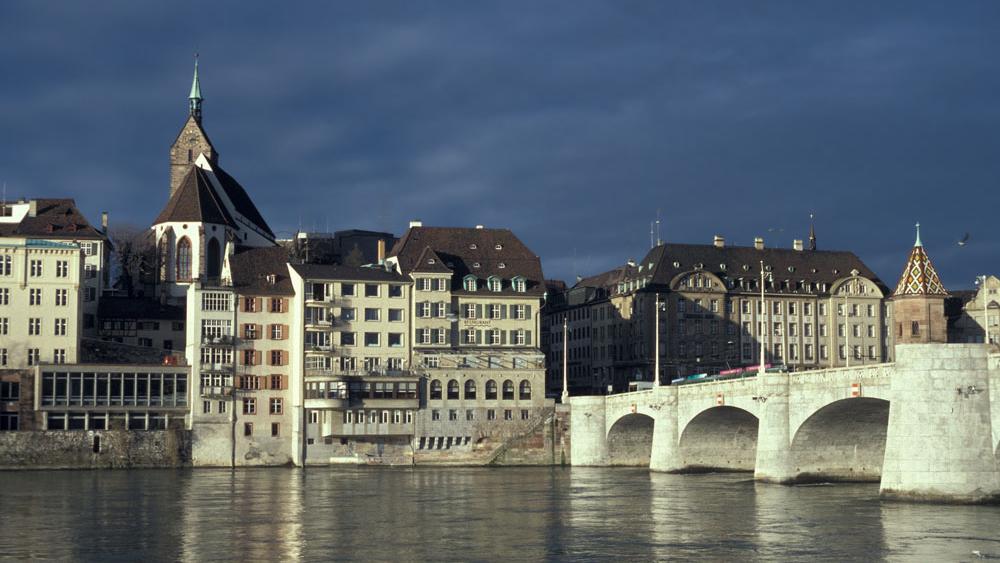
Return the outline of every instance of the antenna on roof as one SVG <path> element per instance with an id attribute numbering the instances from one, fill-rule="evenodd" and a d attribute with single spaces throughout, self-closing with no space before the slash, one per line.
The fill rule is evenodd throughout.
<path id="1" fill-rule="evenodd" d="M 661 222 L 660 219 L 660 208 L 657 209 L 656 222 L 655 220 L 656 226 L 656 246 L 659 246 L 661 244 L 660 227 Z"/>
<path id="2" fill-rule="evenodd" d="M 654 239 L 654 225 L 652 221 L 650 223 L 650 248 L 652 248 L 655 246 Z"/>

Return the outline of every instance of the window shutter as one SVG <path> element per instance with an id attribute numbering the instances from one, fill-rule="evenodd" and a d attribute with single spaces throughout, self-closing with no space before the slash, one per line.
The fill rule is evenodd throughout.
<path id="1" fill-rule="evenodd" d="M 268 389 L 269 385 L 268 376 L 257 376 L 257 389 Z"/>
<path id="2" fill-rule="evenodd" d="M 289 311 L 289 299 L 287 298 L 281 298 L 281 313 L 285 313 Z"/>
<path id="3" fill-rule="evenodd" d="M 482 344 L 482 336 L 483 334 L 481 330 L 476 330 L 476 344 Z"/>
<path id="4" fill-rule="evenodd" d="M 264 334 L 263 332 L 264 328 L 264 324 L 257 324 L 256 327 L 256 332 L 255 339 L 260 339 L 264 338 Z"/>
<path id="5" fill-rule="evenodd" d="M 253 357 L 253 365 L 259 365 L 261 364 L 262 352 L 259 350 L 254 350 Z"/>
<path id="6" fill-rule="evenodd" d="M 288 388 L 288 376 L 286 375 L 281 375 L 281 389 L 283 390 L 287 390 Z"/>
<path id="7" fill-rule="evenodd" d="M 281 340 L 285 340 L 289 338 L 289 325 L 285 324 L 280 324 L 281 330 Z"/>
<path id="8" fill-rule="evenodd" d="M 476 304 L 475 307 L 476 314 L 476 318 L 479 319 L 483 318 L 483 305 L 481 304 Z"/>
<path id="9" fill-rule="evenodd" d="M 501 305 L 500 306 L 500 318 L 502 319 L 506 319 L 507 317 L 508 310 L 508 306 L 504 304 L 503 304 Z"/>
<path id="10" fill-rule="evenodd" d="M 531 335 L 531 331 L 526 329 L 525 334 L 525 345 L 530 345 L 532 344 Z"/>
<path id="11" fill-rule="evenodd" d="M 240 312 L 246 312 L 245 305 L 245 301 L 246 300 L 241 297 L 237 296 L 237 299 L 239 303 L 238 307 Z"/>
<path id="12" fill-rule="evenodd" d="M 239 326 L 239 332 L 238 336 L 242 338 L 245 338 L 247 334 L 247 328 L 248 324 L 242 322 Z"/>
<path id="13" fill-rule="evenodd" d="M 531 305 L 525 305 L 525 315 L 526 319 L 531 319 L 532 317 L 531 309 Z"/>
<path id="14" fill-rule="evenodd" d="M 259 297 L 255 298 L 255 310 L 256 312 L 260 312 L 264 311 L 264 300 L 262 297 Z"/>
<path id="15" fill-rule="evenodd" d="M 508 331 L 503 331 L 502 329 L 501 334 L 501 345 L 506 345 L 508 341 Z"/>

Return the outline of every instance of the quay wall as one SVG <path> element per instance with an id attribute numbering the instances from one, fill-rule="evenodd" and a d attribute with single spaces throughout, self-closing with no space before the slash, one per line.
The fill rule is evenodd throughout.
<path id="1" fill-rule="evenodd" d="M 189 431 L 180 429 L 168 429 L 155 431 L 135 431 L 119 430 L 97 431 L 21 431 L 0 433 L 0 469 L 108 469 L 185 467 L 191 465 L 191 439 Z"/>

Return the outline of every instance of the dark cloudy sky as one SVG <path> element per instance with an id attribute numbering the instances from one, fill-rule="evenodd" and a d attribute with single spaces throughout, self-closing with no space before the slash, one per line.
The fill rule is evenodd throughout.
<path id="1" fill-rule="evenodd" d="M 1000 270 L 1000 2 L 594 2 L 565 2 L 324 2 L 305 7 L 290 3 L 198 2 L 77 2 L 3 1 L 0 5 L 0 173 L 10 196 L 73 196 L 93 221 L 106 208 L 115 221 L 148 226 L 168 197 L 167 151 L 185 117 L 194 51 L 200 51 L 206 129 L 220 152 L 222 164 L 246 186 L 275 231 L 369 228 L 402 232 L 413 217 L 427 224 L 510 227 L 542 257 L 547 276 L 564 278 L 601 271 L 647 252 L 650 223 L 660 209 L 664 240 L 708 244 L 716 232 L 743 246 L 762 234 L 770 245 L 787 246 L 807 233 L 809 212 L 815 212 L 820 248 L 854 250 L 892 286 L 901 270 L 919 219 L 926 247 L 949 289 L 970 287 L 975 274 Z M 968 230 L 972 242 L 962 249 L 954 243 Z"/>

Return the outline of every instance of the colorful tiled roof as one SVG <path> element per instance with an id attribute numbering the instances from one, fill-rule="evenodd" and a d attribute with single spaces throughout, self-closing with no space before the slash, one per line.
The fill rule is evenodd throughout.
<path id="1" fill-rule="evenodd" d="M 919 224 L 917 224 L 917 239 L 895 290 L 892 296 L 919 295 L 934 295 L 947 296 L 948 294 L 920 241 Z"/>

